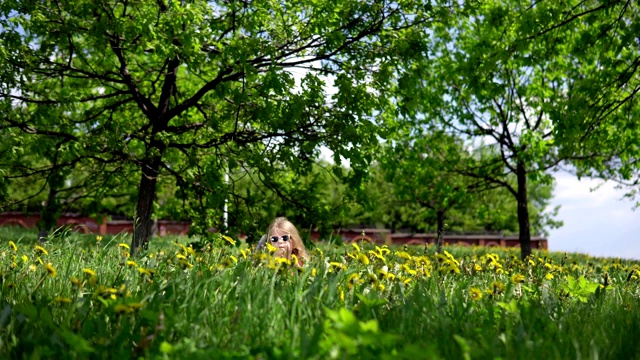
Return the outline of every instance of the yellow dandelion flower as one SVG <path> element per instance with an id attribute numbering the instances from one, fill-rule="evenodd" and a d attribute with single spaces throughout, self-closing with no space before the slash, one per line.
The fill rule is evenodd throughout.
<path id="1" fill-rule="evenodd" d="M 404 278 L 401 277 L 400 279 L 404 285 L 410 284 L 409 283 L 413 280 L 410 277 Z"/>
<path id="2" fill-rule="evenodd" d="M 129 303 L 128 306 L 133 309 L 136 310 L 142 308 L 144 305 L 144 303 L 139 302 L 135 302 L 133 303 Z"/>
<path id="3" fill-rule="evenodd" d="M 521 274 L 515 274 L 511 276 L 511 278 L 512 282 L 517 283 L 523 283 L 525 280 L 525 276 Z"/>
<path id="4" fill-rule="evenodd" d="M 290 263 L 290 261 L 288 259 L 280 257 L 276 257 L 278 258 L 275 258 L 275 263 L 278 264 L 284 264 L 289 265 Z"/>
<path id="5" fill-rule="evenodd" d="M 552 273 L 548 273 L 545 275 L 545 279 L 550 280 L 554 279 L 554 275 Z"/>
<path id="6" fill-rule="evenodd" d="M 469 290 L 469 295 L 472 300 L 477 301 L 482 299 L 483 295 L 482 290 L 478 289 L 480 288 L 471 287 Z"/>
<path id="7" fill-rule="evenodd" d="M 411 260 L 412 258 L 412 256 L 408 253 L 404 251 L 398 251 L 394 253 L 396 254 L 395 255 L 406 260 Z"/>
<path id="8" fill-rule="evenodd" d="M 131 307 L 125 304 L 118 304 L 114 306 L 114 311 L 118 314 L 130 313 L 134 311 Z"/>
<path id="9" fill-rule="evenodd" d="M 346 269 L 346 265 L 342 263 L 336 262 L 330 262 L 329 264 L 331 269 Z"/>
<path id="10" fill-rule="evenodd" d="M 243 258 L 246 259 L 247 259 L 247 255 L 251 252 L 250 251 L 249 249 L 244 249 L 240 251 Z"/>
<path id="11" fill-rule="evenodd" d="M 129 250 L 130 248 L 130 246 L 128 244 L 124 243 L 120 243 L 117 245 L 121 248 Z"/>
<path id="12" fill-rule="evenodd" d="M 385 288 L 386 289 L 385 285 L 381 283 L 377 283 L 375 287 L 375 289 L 379 291 L 380 292 L 384 292 Z"/>
<path id="13" fill-rule="evenodd" d="M 189 269 L 193 268 L 193 264 L 185 260 L 180 260 L 180 265 L 181 265 L 183 269 Z"/>
<path id="14" fill-rule="evenodd" d="M 49 255 L 47 250 L 44 248 L 36 244 L 35 249 L 36 254 L 41 255 Z"/>
<path id="15" fill-rule="evenodd" d="M 57 296 L 59 297 L 54 298 L 54 301 L 59 303 L 62 304 L 68 304 L 72 302 L 72 300 L 68 298 L 64 297 Z"/>
<path id="16" fill-rule="evenodd" d="M 226 235 L 222 235 L 222 238 L 231 245 L 234 246 L 236 245 L 236 241 L 234 240 L 230 237 Z"/>
<path id="17" fill-rule="evenodd" d="M 70 279 L 70 281 L 74 287 L 82 288 L 82 280 L 81 280 L 78 278 L 71 276 Z"/>
<path id="18" fill-rule="evenodd" d="M 40 265 L 44 265 L 44 264 L 41 258 L 39 257 L 37 257 L 36 260 Z"/>
<path id="19" fill-rule="evenodd" d="M 96 237 L 96 242 L 98 242 L 98 243 L 102 241 L 103 239 L 103 237 L 99 235 L 97 236 Z"/>
<path id="20" fill-rule="evenodd" d="M 13 241 L 9 241 L 9 244 L 11 248 L 14 252 L 17 252 L 18 251 L 18 247 L 17 246 Z"/>
<path id="21" fill-rule="evenodd" d="M 130 258 L 130 253 L 127 251 L 123 251 L 122 254 L 123 257 L 126 258 Z"/>
<path id="22" fill-rule="evenodd" d="M 276 252 L 277 249 L 268 242 L 267 241 L 266 245 L 269 252 L 272 253 Z"/>
<path id="23" fill-rule="evenodd" d="M 37 270 L 37 266 L 35 264 L 31 264 L 29 267 L 29 269 L 31 272 L 35 272 Z"/>
<path id="24" fill-rule="evenodd" d="M 505 285 L 498 281 L 492 283 L 493 293 L 494 294 L 499 294 L 505 291 Z"/>
<path id="25" fill-rule="evenodd" d="M 28 261 L 29 260 L 27 255 L 22 255 L 22 257 L 21 258 L 24 263 L 27 263 Z"/>
<path id="26" fill-rule="evenodd" d="M 128 260 L 127 259 L 126 264 L 131 267 L 136 267 L 138 266 L 136 262 L 132 260 Z"/>
<path id="27" fill-rule="evenodd" d="M 357 243 L 353 242 L 355 243 L 351 243 L 351 244 L 355 249 L 357 252 L 361 252 L 361 250 L 359 246 L 358 247 Z"/>
<path id="28" fill-rule="evenodd" d="M 176 257 L 180 260 L 186 260 L 186 256 L 185 256 L 181 254 L 177 254 Z"/>
<path id="29" fill-rule="evenodd" d="M 147 269 L 142 267 L 138 267 L 137 269 L 140 274 L 143 275 L 152 276 L 155 272 L 155 270 L 153 269 Z"/>
<path id="30" fill-rule="evenodd" d="M 45 268 L 48 273 L 51 277 L 55 277 L 57 275 L 57 271 L 56 270 L 53 266 L 52 263 L 47 263 L 45 266 Z"/>
<path id="31" fill-rule="evenodd" d="M 479 272 L 481 272 L 483 270 L 482 266 L 476 263 L 475 265 L 474 263 L 474 271 Z"/>
<path id="32" fill-rule="evenodd" d="M 317 275 L 317 271 L 315 267 L 313 269 L 312 267 L 311 276 L 315 277 Z"/>
<path id="33" fill-rule="evenodd" d="M 96 276 L 96 272 L 93 270 L 89 268 L 84 268 L 83 271 L 83 273 L 89 276 L 94 277 Z"/>
<path id="34" fill-rule="evenodd" d="M 363 253 L 358 253 L 358 261 L 364 265 L 369 265 L 370 263 L 370 261 L 368 257 Z"/>

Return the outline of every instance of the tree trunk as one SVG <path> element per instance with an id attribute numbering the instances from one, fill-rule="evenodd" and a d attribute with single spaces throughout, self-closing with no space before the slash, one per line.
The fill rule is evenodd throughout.
<path id="1" fill-rule="evenodd" d="M 40 218 L 37 224 L 38 232 L 38 240 L 41 242 L 46 242 L 50 230 L 56 226 L 59 217 L 60 205 L 57 197 L 58 189 L 62 187 L 64 182 L 64 177 L 59 172 L 55 171 L 49 175 L 47 180 L 49 189 L 48 197 L 41 211 Z"/>
<path id="2" fill-rule="evenodd" d="M 439 209 L 437 212 L 437 253 L 442 253 L 443 231 L 444 233 L 444 217 L 445 213 L 444 209 Z"/>
<path id="3" fill-rule="evenodd" d="M 517 194 L 517 209 L 519 228 L 519 238 L 521 249 L 521 259 L 524 260 L 531 255 L 531 240 L 527 192 L 526 175 L 527 175 L 525 167 L 522 163 L 517 163 L 517 181 L 518 185 Z"/>
<path id="4" fill-rule="evenodd" d="M 48 234 L 51 229 L 56 226 L 58 218 L 58 202 L 56 196 L 58 191 L 54 185 L 50 185 L 49 193 L 46 202 L 43 207 L 40 215 L 40 219 L 37 224 L 38 230 L 38 240 L 43 243 L 47 241 Z"/>
<path id="5" fill-rule="evenodd" d="M 134 223 L 134 234 L 131 245 L 131 255 L 134 256 L 138 248 L 147 244 L 152 234 L 153 222 L 152 218 L 153 212 L 153 204 L 155 200 L 156 192 L 157 178 L 161 160 L 160 156 L 156 156 L 150 161 L 143 163 L 142 168 L 142 174 L 139 187 L 139 192 Z"/>

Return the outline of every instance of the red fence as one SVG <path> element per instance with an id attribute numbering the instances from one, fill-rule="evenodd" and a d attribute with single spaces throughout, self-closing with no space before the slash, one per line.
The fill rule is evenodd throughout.
<path id="1" fill-rule="evenodd" d="M 385 229 L 359 228 L 338 229 L 334 235 L 340 236 L 343 242 L 347 243 L 361 241 L 365 241 L 378 244 L 400 244 L 415 245 L 436 244 L 437 238 L 435 234 L 393 233 Z M 66 214 L 58 219 L 58 226 L 71 226 L 77 231 L 85 233 L 106 234 L 133 233 L 133 222 L 129 220 L 113 220 L 100 223 L 92 218 L 78 215 Z M 466 246 L 474 245 L 483 246 L 515 247 L 519 245 L 518 237 L 492 234 L 480 234 L 476 235 L 443 235 L 444 244 L 454 244 Z M 36 214 L 27 215 L 20 213 L 3 213 L 0 217 L 0 226 L 9 225 L 20 226 L 26 228 L 35 228 L 40 216 Z M 158 220 L 155 226 L 155 233 L 161 236 L 169 234 L 185 235 L 189 232 L 190 221 L 178 221 Z M 548 249 L 548 240 L 540 237 L 531 237 L 531 247 L 535 249 Z M 310 235 L 312 240 L 318 241 L 321 235 L 317 232 L 313 231 Z"/>

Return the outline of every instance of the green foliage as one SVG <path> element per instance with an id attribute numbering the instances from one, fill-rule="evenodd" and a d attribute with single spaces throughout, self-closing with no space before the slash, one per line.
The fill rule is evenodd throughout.
<path id="1" fill-rule="evenodd" d="M 0 128 L 3 137 L 12 138 L 0 146 L 0 153 L 16 153 L 0 165 L 3 174 L 0 191 L 14 178 L 36 185 L 58 170 L 66 174 L 63 188 L 55 189 L 64 200 L 80 198 L 88 201 L 80 209 L 97 213 L 116 210 L 135 213 L 140 225 L 135 237 L 148 238 L 154 206 L 168 206 L 162 213 L 191 218 L 199 231 L 222 226 L 222 207 L 226 199 L 244 200 L 224 182 L 225 174 L 243 173 L 285 198 L 300 198 L 296 191 L 272 179 L 285 168 L 297 176 L 308 174 L 321 145 L 333 151 L 338 165 L 341 158 L 349 160 L 352 170 L 347 178 L 354 185 L 363 177 L 378 139 L 378 124 L 385 120 L 375 115 L 393 104 L 388 97 L 375 95 L 389 92 L 400 64 L 425 55 L 411 46 L 425 43 L 422 34 L 429 21 L 440 16 L 439 2 L 425 8 L 421 2 L 405 1 L 398 3 L 336 1 L 240 2 L 121 2 L 101 3 L 79 0 L 62 3 L 4 2 L 0 8 L 1 41 L 0 98 L 4 116 Z M 40 194 L 42 186 L 11 194 L 16 202 Z M 307 72 L 302 79 L 295 79 L 294 71 L 301 68 Z M 328 96 L 325 86 L 331 83 L 338 91 Z"/>

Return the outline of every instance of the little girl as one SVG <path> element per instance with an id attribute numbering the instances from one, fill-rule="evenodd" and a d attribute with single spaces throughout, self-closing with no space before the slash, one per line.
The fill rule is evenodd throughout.
<path id="1" fill-rule="evenodd" d="M 302 240 L 295 226 L 284 217 L 278 217 L 270 224 L 267 230 L 266 242 L 268 241 L 277 249 L 276 256 L 291 259 L 291 255 L 295 255 L 298 261 L 298 266 L 302 266 L 304 262 L 309 261 L 309 256 L 307 253 Z"/>

